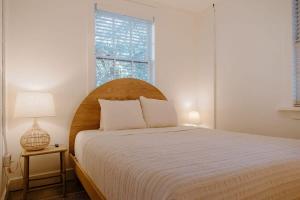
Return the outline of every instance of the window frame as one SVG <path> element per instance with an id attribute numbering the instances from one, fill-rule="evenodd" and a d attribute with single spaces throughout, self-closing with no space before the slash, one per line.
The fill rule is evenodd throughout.
<path id="1" fill-rule="evenodd" d="M 293 55 L 294 53 L 293 60 L 293 93 L 294 107 L 300 107 L 300 93 L 299 95 L 300 88 L 298 88 L 300 84 L 299 85 L 300 80 L 298 79 L 300 79 L 297 74 L 299 69 L 300 69 L 300 59 L 300 49 L 300 6 L 300 0 L 292 0 L 292 7 L 293 13 L 292 11 L 293 25 Z"/>
<path id="2" fill-rule="evenodd" d="M 155 84 L 155 50 L 154 52 L 155 46 L 155 22 L 154 17 L 152 21 L 132 16 L 121 14 L 117 12 L 108 11 L 103 9 L 97 9 L 95 6 L 94 19 L 94 37 L 93 35 L 94 43 L 94 56 L 95 76 L 95 83 L 96 87 L 103 85 L 101 84 L 97 84 L 98 81 L 96 75 L 97 77 L 97 60 L 104 60 L 108 61 L 109 60 L 114 62 L 114 66 L 116 62 L 121 62 L 130 63 L 132 69 L 134 64 L 146 64 L 148 67 L 148 72 L 149 80 L 144 80 L 152 84 Z M 148 21 L 150 25 L 149 37 L 148 42 L 148 46 L 147 50 L 150 52 L 146 52 L 147 57 L 149 57 L 148 59 L 143 61 L 142 60 L 134 59 L 131 55 L 131 59 L 118 58 L 115 54 L 115 47 L 114 50 L 113 56 L 103 56 L 97 55 L 96 40 L 96 30 L 97 26 L 96 21 L 98 12 L 104 12 L 110 14 L 114 16 L 120 16 L 120 18 L 130 19 L 140 21 Z M 132 48 L 129 50 L 132 51 Z M 112 43 L 115 44 L 115 42 Z M 131 38 L 130 41 L 131 43 Z"/>

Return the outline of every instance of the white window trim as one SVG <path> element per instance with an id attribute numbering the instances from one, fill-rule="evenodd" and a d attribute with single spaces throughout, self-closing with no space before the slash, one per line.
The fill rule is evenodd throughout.
<path id="1" fill-rule="evenodd" d="M 153 31 L 152 38 L 152 80 L 152 84 L 156 86 L 156 70 L 155 47 L 156 37 L 155 24 L 156 24 L 155 20 L 156 16 L 152 14 L 154 13 L 155 6 L 146 6 L 143 4 L 140 5 L 138 4 L 125 1 L 121 1 L 116 4 L 114 0 L 95 0 L 94 6 L 89 7 L 87 27 L 87 44 L 86 77 L 86 94 L 88 94 L 96 88 L 96 58 L 94 41 L 95 37 L 95 26 L 94 22 L 95 16 L 95 9 L 100 8 L 112 12 L 121 13 L 125 15 L 131 16 L 147 20 L 153 20 L 153 24 L 152 31 Z M 129 9 L 124 10 L 124 7 L 129 7 L 125 5 L 131 5 Z M 140 12 L 141 7 L 145 11 Z"/>
<path id="2" fill-rule="evenodd" d="M 130 24 L 135 21 L 140 22 L 144 21 L 147 26 L 148 31 L 150 30 L 148 39 L 147 50 L 145 53 L 146 57 L 142 60 L 136 59 L 132 57 L 133 58 L 125 58 L 119 57 L 114 53 L 111 55 L 100 55 L 96 53 L 95 58 L 95 62 L 97 62 L 97 60 L 104 60 L 108 61 L 109 60 L 113 62 L 114 63 L 118 62 L 122 62 L 130 64 L 132 68 L 136 63 L 143 64 L 147 65 L 148 71 L 147 69 L 148 79 L 144 81 L 146 81 L 152 84 L 154 83 L 153 72 L 154 66 L 153 57 L 153 34 L 154 20 L 148 20 L 137 18 L 133 16 L 124 15 L 120 13 L 111 12 L 103 9 L 95 9 L 95 16 L 96 18 L 97 14 L 106 16 L 114 18 L 118 18 L 120 17 L 122 19 L 129 20 Z M 132 41 L 130 38 L 130 45 Z M 96 81 L 96 86 L 97 84 L 97 79 Z M 114 39 L 114 35 L 113 33 L 113 37 Z"/>
<path id="3" fill-rule="evenodd" d="M 297 50 L 297 48 L 299 52 L 300 44 L 300 30 L 298 30 L 300 25 L 298 24 L 300 24 L 299 12 L 298 10 L 298 14 L 296 10 L 297 8 L 296 3 L 297 1 L 299 5 L 300 4 L 300 0 L 292 0 L 292 10 L 293 35 L 293 80 L 293 90 L 294 106 L 295 108 L 299 108 L 300 106 L 300 102 L 299 95 L 300 97 L 299 91 L 300 93 L 300 88 L 298 88 L 300 84 L 299 83 L 300 79 L 297 73 L 300 68 L 298 65 L 300 65 L 300 62 L 296 60 L 299 60 L 298 55 L 300 55 L 300 54 Z M 300 9 L 300 7 L 298 4 L 298 9 Z M 297 110 L 299 109 L 294 109 Z"/>

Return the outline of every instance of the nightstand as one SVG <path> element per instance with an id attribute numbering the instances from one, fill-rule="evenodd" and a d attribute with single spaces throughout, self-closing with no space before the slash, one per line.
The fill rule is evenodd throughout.
<path id="1" fill-rule="evenodd" d="M 209 128 L 209 127 L 205 125 L 201 125 L 187 124 L 183 124 L 183 126 L 191 127 L 200 128 Z"/>
<path id="2" fill-rule="evenodd" d="M 53 187 L 61 185 L 63 188 L 63 195 L 65 198 L 66 190 L 66 172 L 65 157 L 65 153 L 68 149 L 64 146 L 54 147 L 56 146 L 50 146 L 45 149 L 37 151 L 28 151 L 24 150 L 21 155 L 24 159 L 24 166 L 23 185 L 24 183 L 23 199 L 27 199 L 27 193 L 34 190 L 43 189 L 51 187 Z M 29 174 L 30 164 L 30 157 L 33 156 L 39 156 L 47 154 L 53 154 L 56 153 L 60 155 L 60 174 L 55 176 L 40 178 L 30 178 Z M 32 181 L 33 181 L 52 178 L 54 177 L 60 177 L 60 182 L 54 184 L 35 187 L 30 188 L 29 184 L 31 180 Z"/>

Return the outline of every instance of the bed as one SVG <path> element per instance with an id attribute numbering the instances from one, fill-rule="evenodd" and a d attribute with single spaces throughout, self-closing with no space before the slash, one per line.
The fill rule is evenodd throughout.
<path id="1" fill-rule="evenodd" d="M 101 109 L 98 103 L 99 98 L 118 100 L 137 99 L 141 96 L 157 99 L 166 99 L 164 95 L 155 87 L 145 82 L 133 79 L 119 79 L 106 84 L 98 88 L 87 97 L 79 107 L 72 122 L 69 142 L 70 153 L 77 176 L 92 199 L 125 200 L 144 200 L 210 199 L 300 199 L 300 141 L 296 140 L 245 134 L 191 127 L 154 128 L 116 131 L 98 131 Z"/>

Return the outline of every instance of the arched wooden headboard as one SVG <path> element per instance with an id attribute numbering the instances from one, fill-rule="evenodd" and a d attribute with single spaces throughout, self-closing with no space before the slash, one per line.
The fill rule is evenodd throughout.
<path id="1" fill-rule="evenodd" d="M 99 87 L 89 94 L 83 101 L 78 108 L 72 121 L 70 129 L 69 140 L 69 152 L 74 155 L 74 145 L 76 136 L 80 131 L 87 130 L 92 130 L 100 128 L 100 115 L 101 109 L 97 99 L 118 100 L 132 100 L 139 99 L 140 96 L 142 96 L 154 99 L 166 100 L 166 98 L 157 88 L 150 84 L 144 81 L 140 80 L 127 78 L 128 79 L 120 79 L 114 80 L 103 85 Z"/>

